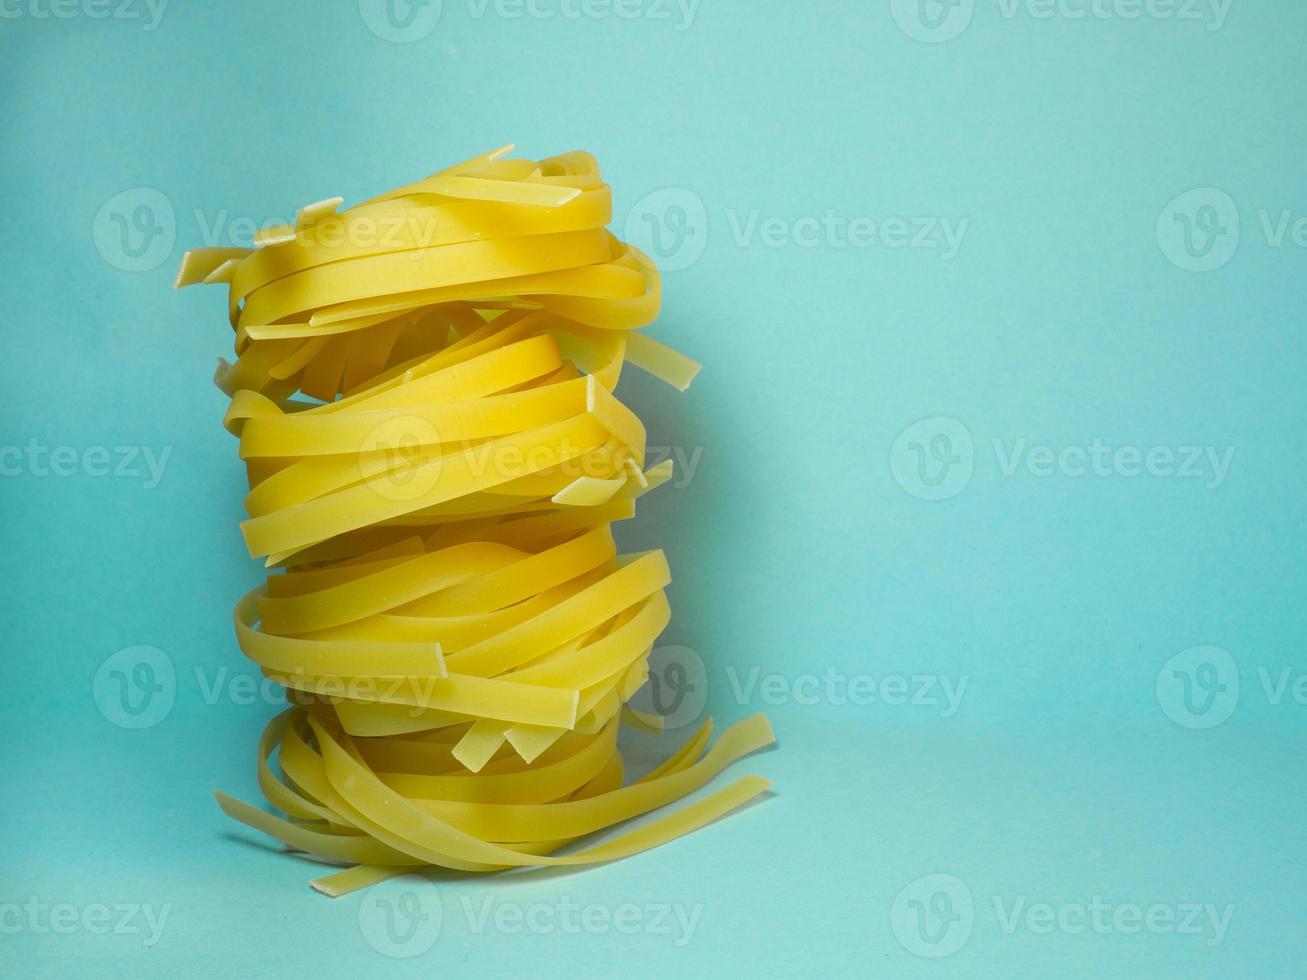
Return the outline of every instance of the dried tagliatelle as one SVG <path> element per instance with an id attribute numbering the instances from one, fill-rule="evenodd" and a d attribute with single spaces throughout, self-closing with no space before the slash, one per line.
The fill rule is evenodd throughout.
<path id="1" fill-rule="evenodd" d="M 661 280 L 647 256 L 610 234 L 611 196 L 590 153 L 574 152 L 536 162 L 505 158 L 507 146 L 342 211 L 338 198 L 306 206 L 292 225 L 264 230 L 252 248 L 205 248 L 186 253 L 176 284 L 226 283 L 237 358 L 220 363 L 215 382 L 232 399 L 225 420 L 249 472 L 245 544 L 274 571 L 234 609 L 235 630 L 241 650 L 288 693 L 289 707 L 265 729 L 258 751 L 258 783 L 281 817 L 218 793 L 224 812 L 296 849 L 350 867 L 312 882 L 333 896 L 424 866 L 473 871 L 604 862 L 637 853 L 701 827 L 767 789 L 768 781 L 752 775 L 595 844 L 568 845 L 684 798 L 774 737 L 762 715 L 744 719 L 712 740 L 709 721 L 654 770 L 627 784 L 617 738 L 620 724 L 657 730 L 660 720 L 626 705 L 648 676 L 651 647 L 668 621 L 668 567 L 662 552 L 618 555 L 610 525 L 633 516 L 637 498 L 672 476 L 671 460 L 646 469 L 644 425 L 612 392 L 627 360 L 684 390 L 699 366 L 639 332 L 659 312 Z"/>

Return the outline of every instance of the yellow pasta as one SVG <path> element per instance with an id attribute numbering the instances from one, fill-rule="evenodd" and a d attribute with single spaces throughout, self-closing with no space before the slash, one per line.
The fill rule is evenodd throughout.
<path id="1" fill-rule="evenodd" d="M 214 381 L 232 399 L 223 423 L 236 438 L 250 478 L 242 532 L 251 555 L 265 560 L 271 572 L 233 611 L 238 646 L 265 676 L 286 687 L 289 707 L 266 727 L 258 747 L 258 785 L 281 817 L 218 793 L 228 815 L 322 861 L 348 866 L 311 883 L 333 897 L 421 867 L 474 871 L 599 863 L 640 852 L 702 827 L 767 789 L 768 781 L 752 775 L 600 842 L 568 845 L 684 799 L 742 757 L 774 742 L 765 717 L 746 718 L 711 741 L 711 720 L 652 772 L 627 784 L 617 737 L 621 725 L 657 731 L 660 722 L 626 706 L 649 675 L 649 653 L 671 615 L 664 591 L 671 577 L 662 551 L 619 556 L 610 525 L 634 516 L 637 499 L 672 476 L 670 461 L 645 469 L 645 427 L 613 393 L 627 360 L 684 390 L 699 365 L 637 331 L 656 317 L 662 297 L 658 271 L 645 255 L 610 234 L 611 194 L 592 155 L 579 151 L 539 161 L 507 159 L 507 146 L 342 211 L 339 197 L 307 205 L 290 225 L 260 231 L 254 248 L 202 248 L 185 254 L 176 285 L 226 283 L 236 357 L 220 364 Z"/>

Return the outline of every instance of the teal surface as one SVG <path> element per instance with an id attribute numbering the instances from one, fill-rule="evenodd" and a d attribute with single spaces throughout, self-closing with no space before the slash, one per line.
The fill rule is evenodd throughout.
<path id="1" fill-rule="evenodd" d="M 1307 717 L 1304 491 L 1307 223 L 1303 115 L 1307 6 L 1276 0 L 919 0 L 800 3 L 733 0 L 494 0 L 202 3 L 197 0 L 3 0 L 0 4 L 0 230 L 4 244 L 0 376 L 0 570 L 9 635 L 0 663 L 0 974 L 18 977 L 506 976 L 1299 977 L 1307 970 L 1303 749 Z M 335 193 L 352 202 L 510 140 L 528 157 L 591 148 L 616 191 L 615 223 L 668 269 L 657 335 L 707 365 L 686 395 L 631 375 L 621 390 L 681 469 L 619 533 L 628 548 L 665 547 L 675 576 L 660 695 L 678 724 L 768 711 L 781 744 L 736 768 L 774 778 L 776 794 L 714 826 L 641 857 L 582 873 L 414 882 L 331 901 L 305 887 L 320 870 L 223 818 L 213 788 L 256 801 L 253 747 L 274 700 L 258 689 L 231 636 L 230 606 L 261 577 L 237 533 L 244 483 L 211 369 L 230 349 L 222 289 L 170 289 L 185 248 L 247 240 L 252 229 Z"/>

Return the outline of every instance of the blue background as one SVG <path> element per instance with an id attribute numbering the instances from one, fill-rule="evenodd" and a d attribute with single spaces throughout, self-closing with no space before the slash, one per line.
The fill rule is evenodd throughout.
<path id="1" fill-rule="evenodd" d="M 143 2 L 104 20 L 84 1 L 48 17 L 48 0 L 7 0 L 0 26 L 2 414 L 3 589 L 10 633 L 0 665 L 4 831 L 0 836 L 0 971 L 13 976 L 576 975 L 775 975 L 1163 977 L 1300 976 L 1307 967 L 1302 770 L 1305 707 L 1291 689 L 1307 665 L 1303 507 L 1305 247 L 1264 230 L 1307 215 L 1302 116 L 1307 7 L 1281 0 L 1234 0 L 1221 21 L 1204 1 L 1196 21 L 1109 0 L 1079 19 L 1080 3 L 926 5 L 944 26 L 924 28 L 913 3 L 701 0 L 691 17 L 638 0 L 634 17 L 564 17 L 556 0 L 527 13 L 446 0 L 437 24 L 419 7 L 406 40 L 390 41 L 379 3 L 169 3 L 155 26 Z M 693 477 L 647 498 L 623 543 L 666 548 L 675 574 L 668 643 L 694 648 L 707 664 L 709 709 L 724 720 L 767 709 L 781 745 L 736 767 L 775 778 L 776 796 L 651 854 L 578 874 L 436 881 L 444 914 L 440 938 L 415 958 L 390 961 L 368 944 L 357 895 L 330 901 L 305 887 L 317 866 L 271 849 L 217 811 L 213 787 L 256 801 L 253 746 L 271 703 L 243 703 L 226 682 L 249 672 L 231 638 L 230 607 L 261 576 L 237 533 L 244 479 L 209 375 L 230 346 L 222 289 L 170 290 L 182 250 L 229 240 L 230 219 L 287 220 L 300 205 L 336 194 L 355 201 L 509 140 L 534 159 L 581 146 L 597 153 L 615 193 L 615 229 L 660 229 L 666 304 L 652 333 L 707 365 L 685 396 L 638 376 L 624 379 L 623 396 L 648 420 L 652 442 L 703 452 Z M 693 936 L 475 932 L 459 902 L 701 905 Z M 1098 897 L 1115 906 L 1233 906 L 1224 935 L 1003 927 L 1017 901 L 1063 910 Z M 1226 474 L 1081 474 L 1003 466 L 1012 446 L 1084 447 L 1233 451 Z M 176 673 L 165 717 L 142 731 L 123 728 L 97 706 L 97 669 L 119 649 L 157 646 Z M 929 676 L 967 684 L 959 708 L 793 696 L 828 671 L 871 679 Z M 170 911 L 160 939 L 147 947 L 140 932 L 51 931 L 16 905 L 136 904 Z M 137 447 L 169 453 L 161 477 L 44 474 L 22 447 Z M 796 220 L 873 218 L 859 246 Z M 1207 700 L 1185 702 L 1170 658 L 1203 644 L 1224 650 L 1180 661 Z M 736 696 L 753 671 L 782 676 L 777 697 Z M 954 256 L 928 246 L 944 218 L 966 232 Z M 892 218 L 937 230 L 913 248 L 895 237 Z M 914 896 L 953 919 L 894 915 Z M 754 211 L 777 236 L 744 233 Z"/>

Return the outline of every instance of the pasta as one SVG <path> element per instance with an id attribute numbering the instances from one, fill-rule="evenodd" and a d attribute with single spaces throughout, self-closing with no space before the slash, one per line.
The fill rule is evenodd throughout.
<path id="1" fill-rule="evenodd" d="M 713 739 L 710 719 L 654 770 L 628 784 L 616 738 L 622 724 L 656 732 L 661 721 L 626 704 L 648 677 L 650 651 L 671 616 L 664 590 L 671 578 L 663 552 L 618 555 L 611 524 L 633 517 L 638 498 L 672 477 L 672 461 L 645 468 L 645 426 L 612 392 L 627 361 L 684 390 L 699 366 L 638 331 L 659 312 L 658 271 L 644 254 L 610 234 L 611 194 L 592 155 L 579 151 L 535 162 L 506 158 L 506 146 L 342 211 L 339 197 L 301 208 L 293 225 L 264 229 L 251 248 L 201 248 L 185 254 L 176 285 L 226 283 L 236 359 L 220 362 L 214 381 L 231 399 L 223 424 L 238 439 L 250 486 L 242 532 L 251 555 L 265 559 L 270 575 L 235 606 L 234 627 L 241 651 L 287 693 L 288 707 L 267 726 L 258 745 L 258 782 L 277 815 L 217 793 L 226 814 L 322 861 L 346 866 L 311 883 L 333 897 L 421 867 L 476 871 L 602 863 L 642 851 L 702 827 L 766 790 L 768 781 L 751 775 L 615 836 L 569 848 L 573 843 L 686 798 L 744 756 L 774 742 L 764 716 L 747 717 Z"/>

